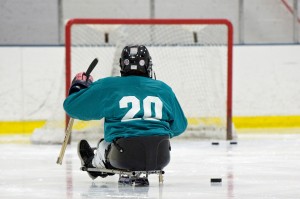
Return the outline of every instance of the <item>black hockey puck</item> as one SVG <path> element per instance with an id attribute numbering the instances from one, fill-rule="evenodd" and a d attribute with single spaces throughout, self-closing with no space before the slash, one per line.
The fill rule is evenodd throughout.
<path id="1" fill-rule="evenodd" d="M 233 145 L 237 145 L 238 144 L 237 141 L 231 141 L 230 144 Z"/>
<path id="2" fill-rule="evenodd" d="M 215 145 L 219 145 L 219 142 L 213 142 L 210 144 Z"/>
<path id="3" fill-rule="evenodd" d="M 210 179 L 211 183 L 221 183 L 222 182 L 222 178 L 212 178 Z"/>

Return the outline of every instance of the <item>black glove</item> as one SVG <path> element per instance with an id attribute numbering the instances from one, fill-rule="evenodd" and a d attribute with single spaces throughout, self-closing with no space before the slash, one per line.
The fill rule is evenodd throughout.
<path id="1" fill-rule="evenodd" d="M 87 81 L 87 77 L 85 73 L 86 72 L 81 72 L 76 75 L 72 81 L 72 84 L 69 90 L 69 95 L 70 95 L 81 90 L 82 89 L 88 88 L 89 87 L 92 82 L 93 84 L 93 77 L 91 76 L 90 75 Z"/>

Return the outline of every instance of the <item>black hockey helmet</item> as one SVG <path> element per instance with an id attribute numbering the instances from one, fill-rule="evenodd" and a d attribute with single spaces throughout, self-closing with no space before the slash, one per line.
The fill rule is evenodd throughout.
<path id="1" fill-rule="evenodd" d="M 145 46 L 141 45 L 135 45 L 131 46 L 125 46 L 121 54 L 120 63 L 121 71 L 120 69 L 121 75 L 122 76 L 127 76 L 132 75 L 143 76 L 152 78 L 152 60 L 148 50 Z"/>

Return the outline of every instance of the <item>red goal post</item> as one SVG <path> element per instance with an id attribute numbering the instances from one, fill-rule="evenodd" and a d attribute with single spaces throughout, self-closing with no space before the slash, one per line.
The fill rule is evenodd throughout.
<path id="1" fill-rule="evenodd" d="M 66 79 L 65 83 L 66 91 L 66 97 L 68 94 L 68 90 L 70 86 L 72 75 L 72 65 L 75 63 L 72 63 L 72 46 L 74 41 L 72 39 L 72 27 L 79 25 L 101 25 L 105 26 L 114 25 L 127 25 L 138 26 L 142 25 L 157 26 L 165 26 L 170 27 L 176 25 L 188 26 L 199 25 L 206 25 L 204 26 L 216 25 L 224 27 L 227 29 L 227 32 L 219 34 L 226 34 L 226 40 L 227 45 L 226 50 L 226 74 L 226 91 L 225 95 L 226 101 L 226 105 L 225 109 L 226 113 L 226 139 L 230 141 L 233 137 L 232 112 L 232 83 L 233 43 L 233 27 L 230 21 L 223 19 L 72 19 L 67 22 L 65 29 L 65 40 L 66 66 L 65 70 L 66 74 Z M 99 63 L 101 66 L 101 56 L 99 59 Z M 193 38 L 197 44 L 196 40 L 199 38 Z M 68 119 L 65 121 L 68 122 Z M 155 56 L 153 59 L 155 60 Z"/>

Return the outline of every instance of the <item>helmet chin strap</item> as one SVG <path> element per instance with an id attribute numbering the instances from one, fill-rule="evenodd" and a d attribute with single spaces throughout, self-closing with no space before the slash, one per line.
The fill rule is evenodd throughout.
<path id="1" fill-rule="evenodd" d="M 155 71 L 152 70 L 151 74 L 152 72 L 151 77 L 152 78 L 156 80 L 156 75 Z"/>

